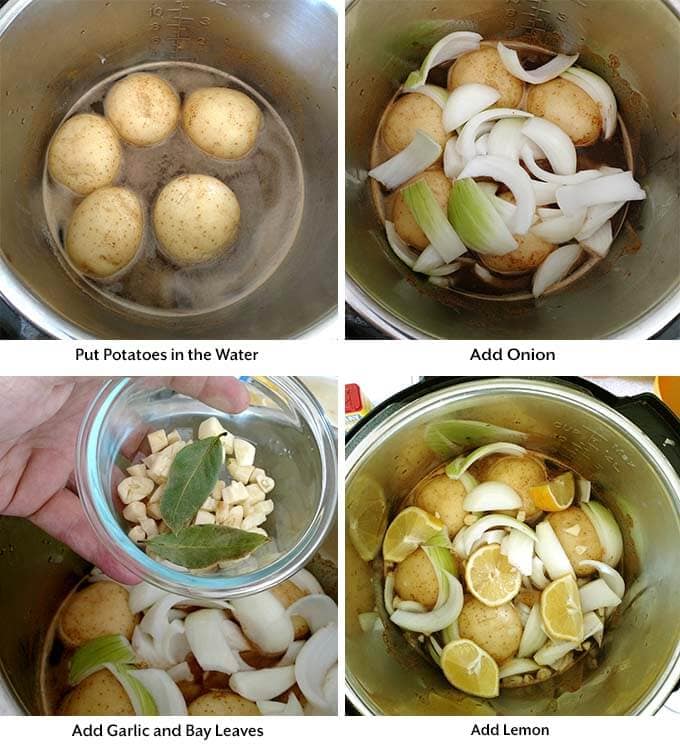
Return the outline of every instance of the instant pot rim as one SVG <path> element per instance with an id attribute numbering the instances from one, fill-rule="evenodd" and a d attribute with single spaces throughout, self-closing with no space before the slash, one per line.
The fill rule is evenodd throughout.
<path id="1" fill-rule="evenodd" d="M 506 391 L 526 393 L 529 385 L 531 395 L 556 398 L 578 404 L 579 409 L 589 410 L 620 432 L 625 432 L 649 462 L 665 484 L 675 505 L 676 514 L 680 515 L 680 479 L 671 464 L 647 435 L 628 418 L 595 397 L 578 388 L 567 384 L 520 377 L 504 377 L 477 379 L 473 378 L 465 383 L 438 387 L 429 392 L 401 405 L 391 412 L 377 426 L 372 422 L 368 422 L 355 433 L 348 444 L 345 462 L 345 489 L 365 454 L 401 428 L 406 421 L 416 418 L 424 409 L 432 409 L 443 400 L 462 399 L 482 387 L 492 387 Z M 680 679 L 680 643 L 678 643 L 667 667 L 637 706 L 628 710 L 627 715 L 654 715 L 662 706 Z M 363 700 L 353 685 L 349 664 L 346 663 L 345 693 L 350 702 L 361 715 L 374 715 L 379 710 L 368 696 Z M 374 436 L 378 426 L 382 430 L 378 438 Z"/>

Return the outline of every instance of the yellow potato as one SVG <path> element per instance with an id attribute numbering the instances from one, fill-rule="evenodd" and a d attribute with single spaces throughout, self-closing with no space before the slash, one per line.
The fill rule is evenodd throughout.
<path id="1" fill-rule="evenodd" d="M 392 212 L 392 219 L 397 233 L 406 243 L 419 250 L 423 250 L 429 245 L 429 241 L 415 220 L 410 210 L 406 204 L 400 191 L 397 191 Z M 451 182 L 441 170 L 429 170 L 413 178 L 411 183 L 424 178 L 431 189 L 439 205 L 446 215 L 448 199 L 452 186 Z"/>
<path id="2" fill-rule="evenodd" d="M 486 254 L 479 257 L 485 266 L 494 271 L 509 274 L 517 274 L 529 272 L 537 268 L 556 247 L 556 246 L 530 233 L 514 236 L 519 245 L 517 249 L 503 256 Z"/>
<path id="3" fill-rule="evenodd" d="M 285 608 L 286 608 L 307 594 L 307 592 L 298 587 L 296 584 L 289 580 L 287 580 L 279 584 L 271 589 L 272 592 Z"/>
<path id="4" fill-rule="evenodd" d="M 424 94 L 410 93 L 399 98 L 390 108 L 387 114 L 382 127 L 382 137 L 385 144 L 392 152 L 400 152 L 408 146 L 415 136 L 418 129 L 424 132 L 443 147 L 448 139 L 442 123 L 442 108 Z"/>
<path id="5" fill-rule="evenodd" d="M 260 715 L 257 705 L 253 702 L 243 698 L 237 694 L 229 691 L 214 690 L 195 699 L 188 707 L 188 714 L 194 716 L 249 716 Z"/>
<path id="6" fill-rule="evenodd" d="M 88 586 L 72 595 L 61 612 L 58 625 L 59 636 L 65 645 L 72 647 L 80 646 L 96 638 L 103 636 L 121 634 L 130 640 L 135 624 L 135 618 L 129 607 L 127 590 L 120 585 L 110 581 L 100 581 Z"/>
<path id="7" fill-rule="evenodd" d="M 603 553 L 602 546 L 596 531 L 586 513 L 578 507 L 573 506 L 563 511 L 550 513 L 547 518 L 550 523 L 574 569 L 577 577 L 592 575 L 595 571 L 592 567 L 579 565 L 582 560 L 601 560 Z"/>
<path id="8" fill-rule="evenodd" d="M 64 698 L 58 710 L 58 715 L 73 716 L 134 716 L 135 712 L 131 702 L 125 690 L 110 671 L 103 669 L 96 672 L 85 679 Z"/>
<path id="9" fill-rule="evenodd" d="M 231 189 L 218 179 L 205 175 L 184 175 L 174 179 L 163 188 L 157 197 L 153 210 L 153 221 L 155 233 L 161 249 L 171 261 L 180 266 L 185 266 L 212 261 L 224 253 L 234 242 L 238 233 L 240 218 L 240 206 L 237 198 Z"/>
<path id="10" fill-rule="evenodd" d="M 80 195 L 87 195 L 99 188 L 112 184 L 118 175 L 122 159 L 122 150 L 115 131 L 104 117 L 88 113 L 82 113 L 72 117 L 62 124 L 56 132 L 49 147 L 47 161 L 49 173 L 53 180 Z"/>
<path id="11" fill-rule="evenodd" d="M 179 97 L 170 84 L 158 75 L 140 72 L 129 75 L 114 84 L 105 98 L 104 107 L 106 116 L 124 141 L 139 146 L 149 146 L 162 142 L 175 131 L 180 116 L 180 104 Z"/>
<path id="12" fill-rule="evenodd" d="M 527 111 L 553 122 L 568 134 L 576 146 L 585 146 L 593 144 L 598 140 L 602 126 L 601 114 L 597 103 L 579 87 L 571 82 L 561 78 L 557 78 L 545 83 L 530 87 L 527 99 Z"/>
<path id="13" fill-rule="evenodd" d="M 524 87 L 523 82 L 512 75 L 504 66 L 495 47 L 483 47 L 478 50 L 462 55 L 449 70 L 448 79 L 449 91 L 464 84 L 477 83 L 486 85 L 498 90 L 502 97 L 492 106 L 498 108 L 517 108 L 523 96 Z"/>
<path id="14" fill-rule="evenodd" d="M 422 604 L 429 610 L 433 608 L 438 598 L 439 588 L 437 578 L 433 566 L 423 549 L 419 548 L 396 566 L 395 572 L 395 593 L 402 599 L 408 601 L 416 601 Z"/>
<path id="15" fill-rule="evenodd" d="M 190 140 L 201 149 L 214 157 L 233 160 L 243 158 L 254 146 L 262 123 L 262 114 L 256 103 L 243 92 L 223 87 L 207 87 L 192 92 L 186 100 L 183 111 L 183 127 Z"/>
<path id="16" fill-rule="evenodd" d="M 416 493 L 414 503 L 419 507 L 440 519 L 447 527 L 450 536 L 453 537 L 462 527 L 466 513 L 463 509 L 463 502 L 467 492 L 462 482 L 448 478 L 445 473 L 434 477 L 421 486 Z"/>
<path id="17" fill-rule="evenodd" d="M 520 496 L 522 500 L 522 509 L 526 514 L 527 520 L 532 520 L 540 515 L 541 511 L 536 508 L 528 493 L 529 488 L 545 482 L 547 478 L 545 466 L 542 461 L 530 455 L 526 455 L 521 457 L 511 456 L 502 457 L 487 470 L 484 480 L 504 483 L 512 487 Z"/>
<path id="18" fill-rule="evenodd" d="M 485 650 L 500 664 L 515 655 L 519 647 L 523 629 L 519 614 L 511 602 L 497 607 L 489 607 L 483 604 L 473 597 L 468 595 L 465 599 L 464 605 L 458 620 L 458 626 L 461 638 L 469 639 Z"/>

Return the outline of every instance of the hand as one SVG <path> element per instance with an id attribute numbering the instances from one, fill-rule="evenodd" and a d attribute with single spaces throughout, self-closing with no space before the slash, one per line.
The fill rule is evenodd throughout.
<path id="1" fill-rule="evenodd" d="M 75 492 L 74 469 L 76 439 L 86 408 L 107 379 L 100 378 L 47 377 L 0 377 L 0 514 L 27 518 L 115 579 L 127 584 L 137 582 L 138 578 L 121 565 L 98 540 L 85 515 L 80 501 Z M 243 411 L 248 405 L 248 392 L 242 383 L 231 377 L 176 377 L 160 380 L 177 391 L 197 398 L 222 410 L 234 413 Z"/>

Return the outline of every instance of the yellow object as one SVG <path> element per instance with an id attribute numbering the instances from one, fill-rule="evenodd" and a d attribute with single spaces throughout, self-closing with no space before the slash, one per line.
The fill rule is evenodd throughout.
<path id="1" fill-rule="evenodd" d="M 549 512 L 559 512 L 569 507 L 573 502 L 575 495 L 575 483 L 573 474 L 569 471 L 556 477 L 551 481 L 529 489 L 529 494 L 535 506 L 541 510 Z"/>
<path id="2" fill-rule="evenodd" d="M 441 655 L 441 667 L 447 680 L 455 687 L 464 692 L 483 698 L 493 698 L 499 696 L 499 673 L 498 666 L 490 655 L 470 640 L 460 639 L 449 643 L 445 646 Z"/>
<path id="3" fill-rule="evenodd" d="M 675 414 L 680 418 L 680 377 L 674 376 L 656 376 L 654 383 L 654 389 L 656 393 Z"/>
<path id="4" fill-rule="evenodd" d="M 412 506 L 406 508 L 394 518 L 388 529 L 383 542 L 383 556 L 386 561 L 401 562 L 410 554 L 444 528 L 443 522 L 421 509 Z"/>
<path id="5" fill-rule="evenodd" d="M 466 563 L 465 574 L 466 583 L 469 590 L 479 601 L 488 606 L 493 607 L 499 606 L 512 600 L 520 590 L 522 581 L 521 574 L 500 551 L 500 544 L 491 544 L 481 547 L 472 554 Z"/>
<path id="6" fill-rule="evenodd" d="M 566 575 L 551 583 L 541 594 L 540 605 L 540 610 L 544 628 L 550 638 L 556 641 L 568 641 L 578 643 L 582 642 L 583 632 L 583 617 L 578 588 L 575 578 L 571 575 Z"/>
<path id="7" fill-rule="evenodd" d="M 358 478 L 352 483 L 347 502 L 347 516 L 350 539 L 360 557 L 365 561 L 371 561 L 379 552 L 387 524 L 387 504 L 382 487 L 371 477 L 364 476 Z"/>

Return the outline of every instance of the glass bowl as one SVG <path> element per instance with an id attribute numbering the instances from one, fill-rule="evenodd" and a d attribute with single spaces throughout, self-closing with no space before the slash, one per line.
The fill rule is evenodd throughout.
<path id="1" fill-rule="evenodd" d="M 250 392 L 250 408 L 239 414 L 227 414 L 194 398 L 179 394 L 156 378 L 118 378 L 107 381 L 86 411 L 76 447 L 76 485 L 87 515 L 98 537 L 123 565 L 144 580 L 170 592 L 202 598 L 224 598 L 247 595 L 270 588 L 294 574 L 313 556 L 334 522 L 337 502 L 337 450 L 335 434 L 316 399 L 298 379 L 290 377 L 241 377 Z M 194 429 L 208 416 L 216 416 L 227 430 L 257 445 L 257 463 L 277 482 L 271 496 L 276 506 L 263 525 L 272 541 L 253 552 L 249 558 L 215 571 L 187 571 L 151 558 L 126 535 L 130 524 L 123 517 L 116 487 L 147 433 L 156 429 Z M 224 467 L 220 478 L 230 479 Z"/>

